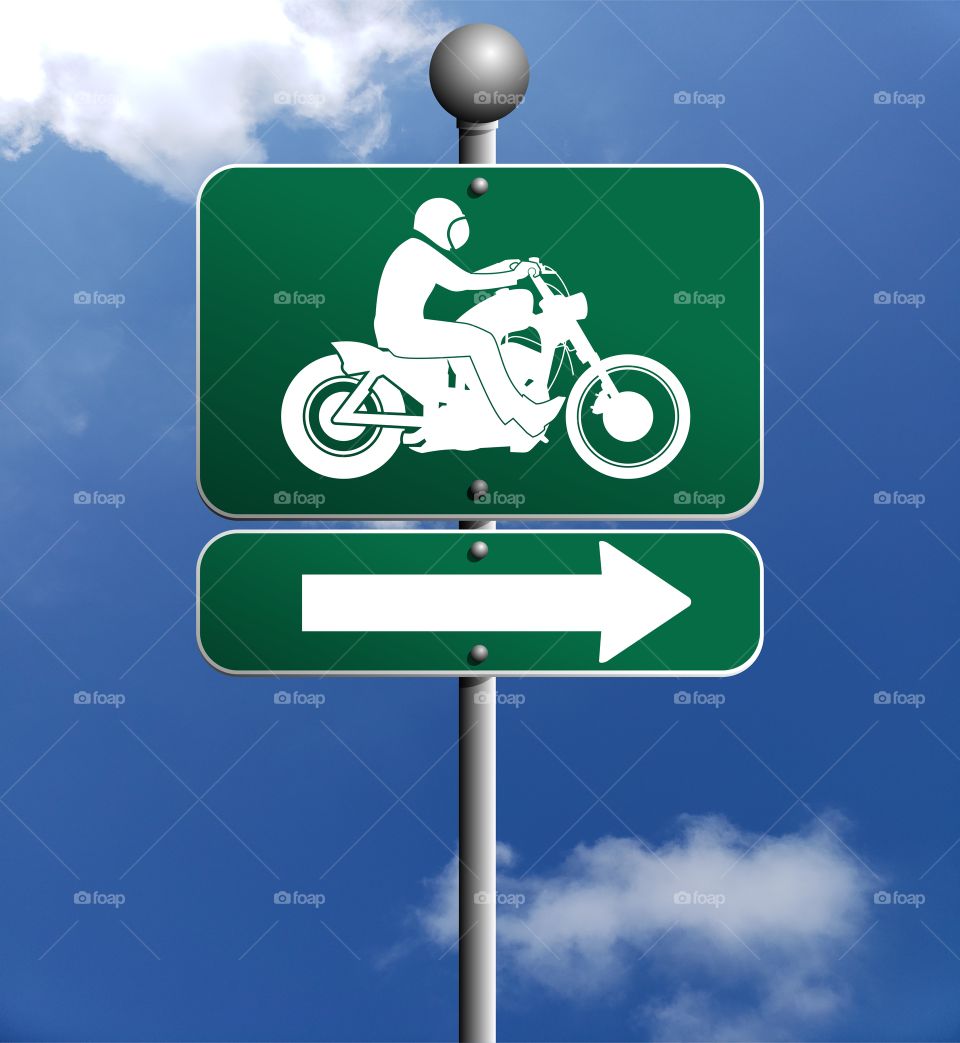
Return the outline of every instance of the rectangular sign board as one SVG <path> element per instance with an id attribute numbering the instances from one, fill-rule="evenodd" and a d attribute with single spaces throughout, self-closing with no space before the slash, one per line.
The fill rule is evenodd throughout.
<path id="1" fill-rule="evenodd" d="M 210 664 L 229 674 L 271 674 L 484 676 L 489 675 L 595 676 L 726 675 L 741 672 L 757 658 L 762 641 L 763 564 L 753 543 L 728 531 L 606 531 L 313 531 L 243 530 L 218 535 L 202 552 L 197 569 L 197 630 L 199 647 Z M 478 645 L 487 655 L 477 662 Z"/>
<path id="2" fill-rule="evenodd" d="M 498 518 L 727 519 L 741 515 L 756 501 L 762 482 L 762 197 L 752 177 L 731 166 L 436 167 L 236 166 L 211 174 L 198 197 L 198 486 L 209 507 L 236 518 Z M 487 483 L 478 499 L 467 493 L 474 479 Z M 481 194 L 470 189 L 477 177 L 487 182 Z"/>

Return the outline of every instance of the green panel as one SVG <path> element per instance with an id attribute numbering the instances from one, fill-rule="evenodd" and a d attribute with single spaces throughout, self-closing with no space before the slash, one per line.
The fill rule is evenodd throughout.
<path id="1" fill-rule="evenodd" d="M 229 167 L 206 182 L 199 205 L 199 486 L 211 508 L 234 517 L 730 517 L 749 508 L 761 485 L 761 200 L 753 179 L 732 167 L 429 167 Z M 690 398 L 690 434 L 676 459 L 654 475 L 630 479 L 608 477 L 591 468 L 574 452 L 561 415 L 548 429 L 549 442 L 515 454 L 504 448 L 417 454 L 404 445 L 376 473 L 350 480 L 321 477 L 299 462 L 287 447 L 280 425 L 280 403 L 293 376 L 340 340 L 374 343 L 373 319 L 379 276 L 389 252 L 412 233 L 412 214 L 425 199 L 446 196 L 460 205 L 470 221 L 471 238 L 455 257 L 472 271 L 507 258 L 537 256 L 560 272 L 571 293 L 585 292 L 590 310 L 581 327 L 600 357 L 640 353 L 674 372 Z M 474 295 L 436 290 L 429 303 L 429 317 L 453 321 L 474 303 Z M 498 498 L 492 506 L 475 505 L 466 494 L 472 479 L 483 478 Z M 468 194 L 468 182 L 481 173 L 491 188 L 477 199 Z M 568 366 L 555 390 L 567 390 L 574 377 Z M 285 292 L 303 303 L 274 303 Z"/>
<path id="2" fill-rule="evenodd" d="M 218 537 L 205 548 L 198 565 L 198 641 L 209 662 L 221 669 L 236 673 L 471 674 L 722 674 L 745 669 L 758 654 L 762 638 L 762 565 L 753 544 L 730 532 L 517 531 L 481 533 L 490 554 L 476 562 L 468 555 L 478 533 L 451 531 L 355 531 L 231 532 Z M 475 632 L 418 633 L 306 632 L 301 631 L 301 578 L 304 574 L 369 576 L 408 575 L 415 584 L 421 577 L 463 575 L 463 598 L 469 598 L 471 575 L 530 576 L 556 576 L 572 577 L 599 573 L 599 542 L 608 543 L 687 595 L 691 606 L 606 663 L 598 663 L 598 633 L 535 632 L 498 632 L 495 620 Z M 480 671 L 468 656 L 475 643 L 486 644 L 490 654 Z M 546 610 L 532 595 L 530 621 Z"/>

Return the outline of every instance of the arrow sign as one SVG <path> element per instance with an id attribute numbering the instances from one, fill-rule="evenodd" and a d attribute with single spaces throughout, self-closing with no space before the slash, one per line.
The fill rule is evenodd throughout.
<path id="1" fill-rule="evenodd" d="M 229 673 L 454 676 L 470 674 L 569 676 L 722 675 L 744 670 L 759 654 L 762 632 L 762 565 L 753 544 L 730 531 L 626 531 L 608 530 L 475 532 L 446 530 L 245 531 L 224 533 L 206 546 L 198 563 L 197 626 L 200 649 L 211 664 Z M 469 657 L 475 644 L 486 645 L 489 655 L 480 666 Z M 486 555 L 471 553 L 479 539 L 489 548 Z"/>
<path id="2" fill-rule="evenodd" d="M 689 607 L 692 599 L 607 542 L 599 541 L 600 573 L 589 575 L 407 575 L 302 575 L 302 627 L 303 631 L 365 632 L 477 632 L 494 629 L 507 632 L 600 632 L 599 663 L 605 663 Z"/>

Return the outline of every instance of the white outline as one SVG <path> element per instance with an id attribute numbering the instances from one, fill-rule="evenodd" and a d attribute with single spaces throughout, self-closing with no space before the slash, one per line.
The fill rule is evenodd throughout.
<path id="1" fill-rule="evenodd" d="M 676 521 L 730 521 L 742 517 L 756 505 L 763 490 L 765 477 L 764 419 L 765 363 L 765 202 L 759 183 L 748 171 L 734 164 L 717 163 L 665 164 L 497 164 L 497 170 L 536 169 L 572 170 L 591 169 L 729 169 L 741 174 L 756 188 L 759 204 L 759 225 L 758 234 L 760 278 L 759 313 L 759 474 L 757 490 L 751 500 L 737 512 L 726 514 L 539 514 L 515 512 L 511 514 L 477 514 L 467 511 L 454 514 L 233 514 L 220 510 L 205 495 L 200 478 L 200 427 L 201 423 L 199 378 L 200 358 L 200 201 L 207 184 L 217 175 L 229 169 L 344 169 L 370 170 L 391 169 L 436 169 L 451 170 L 490 169 L 490 164 L 375 164 L 363 165 L 355 163 L 329 164 L 238 164 L 225 164 L 210 173 L 199 188 L 195 207 L 196 217 L 196 320 L 196 457 L 195 476 L 198 492 L 205 505 L 218 516 L 234 520 L 306 520 L 310 521 L 377 520 L 460 520 L 466 517 L 472 521 L 551 520 Z"/>
<path id="2" fill-rule="evenodd" d="M 759 630 L 756 648 L 750 658 L 736 669 L 723 671 L 650 671 L 584 670 L 577 671 L 515 670 L 498 671 L 497 677 L 613 677 L 729 677 L 742 673 L 755 663 L 763 648 L 765 632 L 765 566 L 759 550 L 749 538 L 730 529 L 667 529 L 617 530 L 606 529 L 546 530 L 499 530 L 484 538 L 519 535 L 553 536 L 558 535 L 584 535 L 602 536 L 609 540 L 622 533 L 630 535 L 662 535 L 709 534 L 739 539 L 751 548 L 759 563 Z M 323 530 L 235 529 L 217 534 L 204 545 L 197 560 L 196 573 L 196 638 L 199 651 L 208 664 L 220 673 L 230 676 L 417 677 L 489 677 L 489 670 L 381 670 L 377 671 L 305 670 L 265 670 L 235 671 L 220 666 L 207 655 L 200 638 L 200 566 L 207 549 L 224 536 L 238 534 L 269 535 L 274 533 L 305 536 L 379 536 L 387 532 L 405 537 L 424 535 L 444 535 L 461 538 L 469 534 L 469 530 L 383 530 L 329 529 Z"/>

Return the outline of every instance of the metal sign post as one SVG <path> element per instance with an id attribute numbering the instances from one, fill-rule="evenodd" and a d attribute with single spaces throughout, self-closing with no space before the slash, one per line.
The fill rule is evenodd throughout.
<path id="1" fill-rule="evenodd" d="M 208 507 L 227 518 L 459 520 L 459 531 L 239 531 L 223 533 L 203 548 L 197 567 L 197 640 L 202 654 L 217 670 L 240 675 L 442 676 L 459 678 L 459 1036 L 466 1043 L 496 1040 L 496 676 L 726 676 L 747 668 L 759 655 L 763 631 L 763 565 L 752 543 L 726 530 L 496 530 L 496 519 L 725 520 L 747 512 L 760 494 L 763 469 L 763 200 L 751 175 L 730 165 L 496 165 L 497 123 L 524 101 L 530 66 L 518 40 L 495 25 L 459 27 L 439 43 L 429 68 L 436 100 L 458 123 L 460 165 L 237 165 L 210 174 L 197 205 L 197 485 Z M 558 238 L 557 217 L 579 213 Z"/>
<path id="2" fill-rule="evenodd" d="M 459 688 L 459 1038 L 464 1043 L 492 1043 L 496 1038 L 496 677 L 460 677 Z M 529 63 L 521 44 L 506 30 L 486 23 L 459 27 L 444 38 L 436 48 L 430 64 L 430 82 L 438 102 L 457 119 L 460 164 L 495 165 L 497 121 L 522 102 L 529 80 Z M 459 521 L 460 529 L 494 530 L 496 521 Z M 470 193 L 482 196 L 487 190 L 487 181 L 480 176 L 471 182 Z M 486 483 L 477 478 L 470 489 L 474 498 L 487 493 Z M 476 645 L 470 658 L 482 662 L 486 657 L 486 649 Z M 486 556 L 487 545 L 478 540 L 472 556 Z"/>

